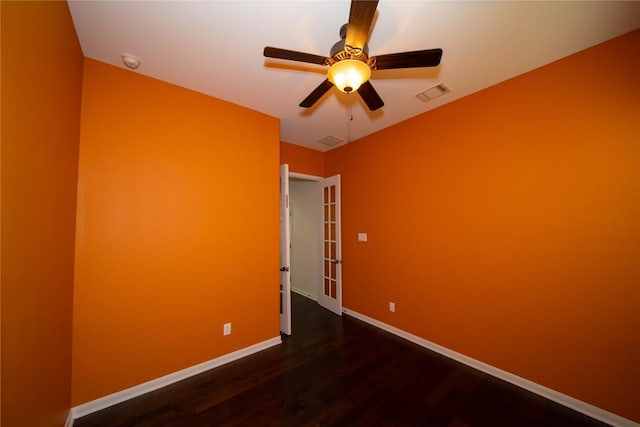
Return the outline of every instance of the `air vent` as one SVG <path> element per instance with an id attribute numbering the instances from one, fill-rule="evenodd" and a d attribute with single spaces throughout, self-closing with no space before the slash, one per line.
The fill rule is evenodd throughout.
<path id="1" fill-rule="evenodd" d="M 435 86 L 417 94 L 415 96 L 422 101 L 427 102 L 451 91 L 447 86 L 442 83 Z"/>
<path id="2" fill-rule="evenodd" d="M 335 146 L 344 142 L 345 141 L 341 139 L 333 136 L 327 136 L 317 141 L 320 143 L 329 146 Z"/>

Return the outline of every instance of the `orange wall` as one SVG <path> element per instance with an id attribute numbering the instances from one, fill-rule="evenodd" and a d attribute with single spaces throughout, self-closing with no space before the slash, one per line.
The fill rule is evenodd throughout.
<path id="1" fill-rule="evenodd" d="M 639 30 L 472 95 L 327 153 L 326 158 L 327 175 L 342 173 L 343 208 L 344 306 L 474 358 L 628 418 L 640 421 L 640 145 L 640 34 Z M 357 232 L 368 232 L 368 243 L 357 242 Z M 387 310 L 389 300 L 396 303 L 396 313 Z"/>
<path id="2" fill-rule="evenodd" d="M 284 142 L 280 142 L 280 164 L 288 163 L 291 172 L 324 177 L 324 153 L 319 151 L 304 147 Z"/>
<path id="3" fill-rule="evenodd" d="M 74 406 L 214 358 L 279 335 L 278 294 L 278 181 L 279 123 L 275 118 L 125 70 L 91 60 L 85 60 L 80 151 L 74 306 L 72 402 Z M 231 321 L 233 334 L 223 338 L 222 326 Z"/>
<path id="4" fill-rule="evenodd" d="M 6 2 L 1 3 L 2 17 L 2 238 L 2 386 L 2 426 L 63 426 L 70 408 L 72 307 L 75 220 L 82 69 L 82 55 L 66 2 Z"/>

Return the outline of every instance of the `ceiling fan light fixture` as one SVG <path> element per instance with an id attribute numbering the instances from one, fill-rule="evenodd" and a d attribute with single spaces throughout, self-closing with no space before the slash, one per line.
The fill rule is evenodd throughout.
<path id="1" fill-rule="evenodd" d="M 359 87 L 371 77 L 371 70 L 369 66 L 362 61 L 354 59 L 346 59 L 335 63 L 330 67 L 327 74 L 329 81 L 335 85 L 339 90 L 345 93 L 349 93 L 358 90 Z"/>

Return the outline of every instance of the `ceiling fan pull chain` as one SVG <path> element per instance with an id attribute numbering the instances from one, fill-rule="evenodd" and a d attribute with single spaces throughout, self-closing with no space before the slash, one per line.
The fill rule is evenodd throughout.
<path id="1" fill-rule="evenodd" d="M 350 102 L 347 107 L 347 143 L 351 143 L 350 131 L 351 123 L 353 120 L 352 109 L 352 105 Z"/>

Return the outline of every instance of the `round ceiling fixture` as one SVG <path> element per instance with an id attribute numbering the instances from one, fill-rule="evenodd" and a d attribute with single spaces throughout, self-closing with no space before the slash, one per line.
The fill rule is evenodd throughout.
<path id="1" fill-rule="evenodd" d="M 139 59 L 132 55 L 128 54 L 122 54 L 121 57 L 123 62 L 125 66 L 131 69 L 137 69 L 140 65 L 141 63 Z"/>
<path id="2" fill-rule="evenodd" d="M 357 91 L 360 86 L 370 78 L 371 74 L 371 70 L 367 64 L 362 61 L 355 59 L 346 59 L 335 63 L 328 69 L 328 80 L 332 83 L 342 92 L 349 93 L 353 91 Z"/>

